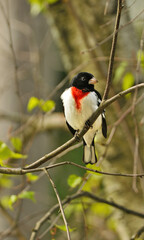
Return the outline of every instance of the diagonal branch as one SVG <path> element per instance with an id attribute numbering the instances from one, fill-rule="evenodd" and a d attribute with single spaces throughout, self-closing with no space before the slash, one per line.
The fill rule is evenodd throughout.
<path id="1" fill-rule="evenodd" d="M 21 175 L 25 174 L 29 172 L 41 171 L 41 169 L 37 169 L 37 171 L 35 168 L 39 167 L 39 166 L 57 156 L 61 153 L 62 153 L 67 149 L 69 149 L 75 142 L 76 144 L 77 139 L 78 138 L 74 137 L 72 139 L 66 142 L 66 143 L 59 147 L 57 149 L 37 160 L 33 163 L 27 166 L 23 169 L 19 168 L 10 168 L 0 167 L 0 173 L 6 174 Z M 130 88 L 117 94 L 111 98 L 105 101 L 104 100 L 94 114 L 90 117 L 89 122 L 90 122 L 90 126 L 94 123 L 98 116 L 102 113 L 104 109 L 110 105 L 119 98 L 133 91 L 137 88 L 142 88 L 144 87 L 144 83 L 141 83 Z M 82 139 L 83 135 L 88 131 L 89 127 L 85 126 L 84 127 L 80 133 L 79 134 L 79 139 Z M 134 175 L 137 176 L 139 175 Z"/>
<path id="2" fill-rule="evenodd" d="M 57 198 L 58 202 L 61 212 L 64 222 L 66 229 L 68 240 L 70 240 L 71 239 L 69 230 L 67 221 L 65 215 L 61 200 L 59 196 L 58 192 L 54 183 L 47 169 L 45 168 L 44 167 L 44 171 L 48 177 L 50 181 L 52 186 Z"/>
<path id="3" fill-rule="evenodd" d="M 84 128 L 80 131 L 79 135 L 79 139 L 81 140 L 83 136 L 89 129 L 93 124 L 98 117 L 103 111 L 103 110 L 114 102 L 118 99 L 127 94 L 133 91 L 137 88 L 141 88 L 144 87 L 144 83 L 143 83 L 136 85 L 128 89 L 117 94 L 111 98 L 105 101 L 102 101 L 101 105 L 99 107 L 94 114 L 90 117 L 89 122 L 90 122 L 90 126 L 88 127 L 89 126 L 84 126 Z M 58 155 L 67 149 L 75 143 L 77 142 L 77 138 L 75 136 L 61 146 L 56 149 L 50 153 L 48 154 L 47 154 L 33 163 L 25 167 L 25 169 L 30 169 L 39 167 L 41 165 L 49 160 L 50 160 L 54 157 Z"/>
<path id="4" fill-rule="evenodd" d="M 136 233 L 136 234 L 132 236 L 130 240 L 135 240 L 139 238 L 140 239 L 139 237 L 143 234 L 141 233 L 144 233 L 144 226 L 142 226 Z"/>
<path id="5" fill-rule="evenodd" d="M 105 89 L 103 97 L 103 98 L 105 101 L 108 97 L 108 95 L 110 87 L 112 80 L 112 76 L 114 60 L 115 53 L 117 41 L 119 25 L 120 23 L 121 11 L 123 6 L 122 4 L 122 0 L 118 0 L 117 12 L 115 24 L 114 31 L 113 35 L 112 44 L 110 55 L 109 65 L 108 67 L 107 80 Z"/>
<path id="6" fill-rule="evenodd" d="M 70 234 L 67 221 L 65 215 L 61 200 L 59 196 L 58 192 L 54 183 L 47 169 L 45 168 L 43 168 L 43 170 L 49 179 L 55 193 L 58 201 L 58 205 L 61 211 L 61 212 L 64 222 L 66 229 L 67 235 L 67 239 L 70 240 L 71 240 Z M 42 217 L 36 224 L 35 228 L 33 230 L 31 235 L 30 240 L 35 240 L 37 235 L 38 230 L 41 225 L 42 223 L 43 225 L 44 217 Z"/>

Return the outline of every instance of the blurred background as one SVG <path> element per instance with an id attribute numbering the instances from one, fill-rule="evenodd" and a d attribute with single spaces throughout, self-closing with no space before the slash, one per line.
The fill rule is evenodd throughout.
<path id="1" fill-rule="evenodd" d="M 106 82 L 107 72 L 113 32 L 117 7 L 117 0 L 29 0 L 0 0 L 0 136 L 0 162 L 1 166 L 22 167 L 33 162 L 63 144 L 72 137 L 67 128 L 65 122 L 62 103 L 60 97 L 74 75 L 81 71 L 91 72 L 99 81 L 96 88 L 103 95 Z M 108 128 L 108 137 L 106 141 L 99 132 L 95 139 L 96 149 L 99 161 L 95 169 L 108 172 L 135 173 L 144 172 L 144 119 L 143 112 L 144 106 L 143 91 L 139 90 L 120 99 L 107 108 L 106 113 Z M 43 173 L 18 176 L 0 175 L 0 239 L 15 240 L 21 240 L 30 239 L 31 232 L 38 220 L 58 202 L 47 176 Z M 136 84 L 143 82 L 144 76 L 144 0 L 124 0 L 122 12 L 113 72 L 113 81 L 110 92 L 109 97 Z M 135 178 L 117 177 L 93 174 L 77 167 L 69 165 L 65 165 L 53 169 L 49 171 L 62 200 L 80 189 L 89 191 L 98 196 L 118 203 L 128 208 L 144 213 L 143 195 L 144 191 L 144 178 Z M 65 214 L 71 230 L 71 239 L 128 240 L 143 226 L 143 220 L 135 216 L 129 215 L 104 204 L 95 202 L 91 200 L 82 198 L 74 201 L 65 207 Z M 38 233 L 39 239 L 55 239 L 62 240 L 67 239 L 63 221 L 59 211 L 55 211 L 49 220 L 45 222 Z M 70 161 L 83 165 L 82 158 L 82 147 L 78 145 L 75 149 L 60 157 L 50 160 L 46 165 L 58 162 Z M 12 152 L 21 154 L 18 160 L 18 154 L 12 156 Z M 22 157 L 27 154 L 27 158 Z"/>

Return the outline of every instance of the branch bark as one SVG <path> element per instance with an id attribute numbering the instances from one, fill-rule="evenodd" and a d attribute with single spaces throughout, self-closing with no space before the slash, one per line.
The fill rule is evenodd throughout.
<path id="1" fill-rule="evenodd" d="M 103 98 L 105 101 L 108 97 L 108 95 L 112 80 L 112 75 L 113 69 L 114 59 L 116 48 L 118 33 L 118 32 L 120 21 L 122 6 L 122 0 L 118 0 L 117 12 L 115 24 L 113 35 L 112 44 L 111 50 L 109 63 L 107 76 L 107 80 L 105 89 L 103 97 Z"/>

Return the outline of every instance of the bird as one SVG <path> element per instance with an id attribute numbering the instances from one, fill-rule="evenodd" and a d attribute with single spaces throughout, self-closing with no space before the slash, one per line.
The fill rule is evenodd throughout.
<path id="1" fill-rule="evenodd" d="M 81 131 L 85 125 L 85 124 L 89 124 L 89 119 L 99 106 L 102 100 L 100 93 L 96 90 L 95 90 L 94 86 L 98 81 L 91 73 L 85 72 L 81 72 L 74 76 L 70 84 L 70 87 L 65 90 L 62 94 L 61 97 L 63 104 L 64 110 L 64 114 L 66 119 L 66 123 L 71 133 L 74 135 L 79 131 Z M 107 137 L 107 126 L 105 114 L 105 110 L 104 110 L 85 134 L 84 133 L 83 140 L 83 160 L 85 164 L 94 164 L 97 162 L 97 158 L 95 150 L 95 146 L 94 139 L 97 132 L 101 129 L 102 133 L 105 138 Z"/>

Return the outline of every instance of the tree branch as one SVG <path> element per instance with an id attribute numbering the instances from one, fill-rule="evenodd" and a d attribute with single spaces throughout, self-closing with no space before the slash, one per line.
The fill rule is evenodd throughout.
<path id="1" fill-rule="evenodd" d="M 54 183 L 47 169 L 45 168 L 44 167 L 44 171 L 48 177 L 50 181 L 52 186 L 57 198 L 61 212 L 64 222 L 66 229 L 68 240 L 70 240 L 71 239 L 69 230 L 67 221 L 65 215 L 64 210 L 62 205 L 61 200 L 59 196 L 58 192 Z M 32 238 L 31 240 L 33 240 Z"/>
<path id="2" fill-rule="evenodd" d="M 144 83 L 142 83 L 137 85 L 136 85 L 128 89 L 117 94 L 111 98 L 105 101 L 102 101 L 102 102 L 99 107 L 94 114 L 90 117 L 89 122 L 91 127 L 95 121 L 98 117 L 103 111 L 104 109 L 110 105 L 115 101 L 121 97 L 133 91 L 137 88 L 141 88 L 144 87 Z M 75 143 L 76 143 L 77 139 L 75 136 L 72 138 L 67 142 L 61 146 L 59 147 L 55 150 L 48 154 L 47 154 L 33 163 L 25 167 L 25 169 L 30 169 L 39 167 L 41 165 L 56 156 L 62 152 L 67 149 Z M 79 139 L 81 140 L 84 134 L 88 131 L 90 127 L 86 126 L 84 126 L 84 128 L 80 131 L 79 135 Z"/>
<path id="3" fill-rule="evenodd" d="M 80 52 L 83 54 L 85 54 L 86 53 L 94 50 L 98 47 L 102 45 L 111 39 L 112 39 L 114 33 L 111 34 L 101 41 L 96 44 L 96 46 L 88 49 L 86 49 Z M 135 17 L 126 23 L 126 24 L 121 26 L 117 31 L 118 32 L 119 32 L 132 23 L 141 15 L 143 14 L 144 10 L 143 8 Z"/>
<path id="4" fill-rule="evenodd" d="M 16 93 L 19 99 L 21 110 L 22 113 L 23 111 L 23 106 L 22 99 L 20 93 L 19 83 L 18 78 L 18 72 L 17 74 L 18 67 L 15 51 L 13 42 L 12 33 L 10 20 L 9 11 L 9 3 L 10 2 L 6 1 L 7 7 L 7 15 L 6 13 L 3 5 L 1 4 L 3 3 L 0 3 L 0 7 L 6 22 L 8 30 L 9 37 L 10 43 L 9 41 L 9 45 L 13 59 L 14 71 L 14 78 L 16 90 Z"/>
<path id="5" fill-rule="evenodd" d="M 117 42 L 118 32 L 120 21 L 122 6 L 122 0 L 118 0 L 117 12 L 115 24 L 114 31 L 113 35 L 112 44 L 111 50 L 109 63 L 107 76 L 107 80 L 105 89 L 103 97 L 103 98 L 105 101 L 108 97 L 108 95 L 110 87 L 112 80 L 112 76 L 114 60 L 115 53 L 116 47 Z"/>
<path id="6" fill-rule="evenodd" d="M 143 177 L 144 175 L 144 173 L 135 174 L 119 173 L 113 173 L 101 171 L 93 169 L 77 164 L 73 162 L 65 161 L 66 162 L 62 162 L 50 165 L 45 167 L 46 169 L 50 169 L 61 166 L 66 165 L 72 165 L 83 169 L 87 171 L 89 171 L 95 173 L 106 175 L 112 176 L 125 177 Z M 43 171 L 43 168 L 24 169 L 20 168 L 11 168 L 1 167 L 0 169 L 0 173 L 2 174 L 19 175 L 25 175 L 23 174 L 38 172 Z"/>
<path id="7" fill-rule="evenodd" d="M 63 152 L 70 147 L 77 141 L 76 137 L 73 137 L 73 138 L 66 142 L 66 143 L 59 147 L 55 150 L 48 154 L 47 154 L 33 163 L 27 166 L 23 169 L 19 168 L 9 168 L 1 167 L 0 169 L 0 173 L 5 174 L 21 175 L 31 172 L 41 171 L 40 169 L 36 170 L 35 168 L 39 167 L 41 165 L 54 157 L 58 156 L 59 154 Z M 111 98 L 105 101 L 104 102 L 103 100 L 101 104 L 94 114 L 90 117 L 89 121 L 91 126 L 97 118 L 103 111 L 103 110 L 119 98 L 133 91 L 137 88 L 141 88 L 144 87 L 144 83 L 141 83 L 130 88 L 117 94 Z M 88 131 L 89 127 L 85 126 L 84 127 L 80 133 L 79 134 L 79 135 L 80 140 L 87 131 Z"/>
<path id="8" fill-rule="evenodd" d="M 144 234 L 144 226 L 142 226 L 136 233 L 136 234 L 132 236 L 130 240 L 134 240 L 140 237 L 143 232 Z"/>
<path id="9" fill-rule="evenodd" d="M 128 214 L 136 216 L 142 218 L 144 218 L 144 214 L 127 208 L 112 201 L 109 201 L 99 197 L 89 192 L 85 191 L 83 192 L 79 192 L 70 196 L 66 197 L 62 202 L 62 205 L 65 205 L 69 203 L 73 200 L 83 197 L 86 197 L 91 199 L 97 202 L 100 202 L 108 205 L 118 209 Z M 37 222 L 33 230 L 33 233 L 32 233 L 34 237 L 33 239 L 30 238 L 30 240 L 33 240 L 36 239 L 37 234 L 42 225 L 48 220 L 53 213 L 54 212 L 58 209 L 59 209 L 59 204 L 56 204 Z"/>

